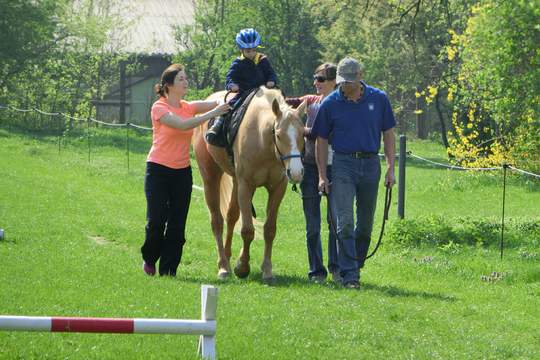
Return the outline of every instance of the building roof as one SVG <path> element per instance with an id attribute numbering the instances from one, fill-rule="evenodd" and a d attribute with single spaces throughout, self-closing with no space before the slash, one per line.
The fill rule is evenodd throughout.
<path id="1" fill-rule="evenodd" d="M 174 27 L 193 24 L 194 20 L 195 0 L 124 0 L 117 3 L 118 9 L 111 9 L 121 21 L 117 29 L 113 29 L 109 38 L 115 51 L 149 55 L 161 55 L 174 54 L 183 49 L 174 38 Z"/>

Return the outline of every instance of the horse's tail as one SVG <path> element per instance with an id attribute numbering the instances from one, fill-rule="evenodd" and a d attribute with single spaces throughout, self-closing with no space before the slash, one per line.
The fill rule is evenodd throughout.
<path id="1" fill-rule="evenodd" d="M 231 176 L 225 173 L 221 176 L 220 187 L 220 210 L 223 218 L 226 218 L 230 203 L 232 194 L 233 186 L 233 181 Z"/>

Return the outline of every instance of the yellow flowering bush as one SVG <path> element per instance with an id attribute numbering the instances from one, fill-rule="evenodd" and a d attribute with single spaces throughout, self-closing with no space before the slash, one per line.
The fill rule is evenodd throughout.
<path id="1" fill-rule="evenodd" d="M 540 8 L 532 2 L 513 0 L 483 0 L 471 8 L 471 16 L 463 33 L 459 34 L 452 29 L 448 30 L 448 43 L 441 54 L 447 61 L 448 69 L 439 84 L 430 84 L 424 92 L 418 91 L 416 96 L 425 96 L 426 104 L 430 104 L 439 91 L 446 92 L 446 100 L 452 108 L 451 131 L 447 131 L 448 143 L 448 154 L 452 161 L 466 167 L 485 167 L 500 166 L 505 163 L 540 174 L 540 47 L 537 41 L 540 36 Z"/>

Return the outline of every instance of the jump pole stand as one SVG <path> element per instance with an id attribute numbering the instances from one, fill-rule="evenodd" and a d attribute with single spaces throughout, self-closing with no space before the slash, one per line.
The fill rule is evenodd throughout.
<path id="1" fill-rule="evenodd" d="M 217 298 L 218 289 L 209 285 L 201 285 L 201 320 L 155 319 L 99 318 L 59 317 L 17 316 L 0 316 L 0 331 L 71 332 L 104 333 L 120 333 L 129 334 L 133 333 L 156 334 L 184 334 L 199 335 L 198 354 L 204 359 L 215 359 L 216 355 L 215 347 Z"/>
<path id="2" fill-rule="evenodd" d="M 212 286 L 206 285 L 201 285 L 201 320 L 207 322 L 212 322 L 214 325 L 214 332 L 210 335 L 199 335 L 198 354 L 204 359 L 215 359 L 216 355 L 216 346 L 215 342 L 216 325 L 217 297 L 218 289 Z"/>

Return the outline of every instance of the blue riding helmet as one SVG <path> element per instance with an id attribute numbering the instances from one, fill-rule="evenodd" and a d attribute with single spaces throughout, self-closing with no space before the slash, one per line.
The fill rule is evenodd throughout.
<path id="1" fill-rule="evenodd" d="M 243 29 L 237 34 L 236 38 L 236 42 L 238 46 L 242 49 L 247 49 L 254 48 L 258 47 L 261 41 L 260 36 L 256 30 L 252 28 L 246 28 L 248 29 Z"/>

